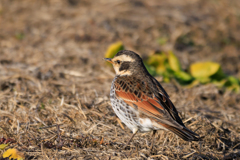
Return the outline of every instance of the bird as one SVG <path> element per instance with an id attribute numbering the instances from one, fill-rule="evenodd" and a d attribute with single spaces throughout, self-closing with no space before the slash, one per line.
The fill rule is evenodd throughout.
<path id="1" fill-rule="evenodd" d="M 150 149 L 153 149 L 154 139 L 155 133 L 159 130 L 167 130 L 172 132 L 177 135 L 181 138 L 186 141 L 199 141 L 200 139 L 199 135 L 187 128 L 184 124 L 179 116 L 178 112 L 167 93 L 161 85 L 147 70 L 143 62 L 141 57 L 136 53 L 132 51 L 128 50 L 121 50 L 112 58 L 103 58 L 108 62 L 112 64 L 116 74 L 112 82 L 110 93 L 110 101 L 113 109 L 118 118 L 132 131 L 132 135 L 129 140 L 126 144 L 124 148 L 126 148 L 135 135 L 139 132 L 148 132 L 152 131 L 152 141 Z"/>

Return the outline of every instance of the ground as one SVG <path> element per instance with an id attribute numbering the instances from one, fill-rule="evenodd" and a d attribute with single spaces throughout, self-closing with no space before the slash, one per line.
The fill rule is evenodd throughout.
<path id="1" fill-rule="evenodd" d="M 181 1 L 177 0 L 161 1 L 155 0 L 147 1 L 135 0 L 131 1 L 123 0 L 108 1 L 104 0 L 40 0 L 0 0 L 0 137 L 0 143 L 10 143 L 6 150 L 0 151 L 0 155 L 9 148 L 15 148 L 22 152 L 27 159 L 239 159 L 240 155 L 240 118 L 239 114 L 240 104 L 240 94 L 218 88 L 212 84 L 200 85 L 190 88 L 185 88 L 179 85 L 174 79 L 169 83 L 162 83 L 179 112 L 187 127 L 204 137 L 202 142 L 185 142 L 170 132 L 164 131 L 157 132 L 153 151 L 148 150 L 151 143 L 151 133 L 137 134 L 127 149 L 121 149 L 131 136 L 130 130 L 120 123 L 113 112 L 109 99 L 110 86 L 114 75 L 112 68 L 105 63 L 102 59 L 107 48 L 113 42 L 122 41 L 126 49 L 136 51 L 144 58 L 155 50 L 167 51 L 172 50 L 180 60 L 184 70 L 188 70 L 189 64 L 198 61 L 214 61 L 220 63 L 224 72 L 229 75 L 240 77 L 240 30 L 240 0 L 189 0 Z M 162 77 L 156 77 L 161 83 Z"/>

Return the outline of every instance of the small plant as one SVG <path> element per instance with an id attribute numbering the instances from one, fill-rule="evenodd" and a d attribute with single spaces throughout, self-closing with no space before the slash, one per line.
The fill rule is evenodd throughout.
<path id="1" fill-rule="evenodd" d="M 172 78 L 176 79 L 179 84 L 186 87 L 191 87 L 195 86 L 199 84 L 203 84 L 212 83 L 219 87 L 225 87 L 230 90 L 237 92 L 240 92 L 240 80 L 232 76 L 228 76 L 224 74 L 219 63 L 213 62 L 197 62 L 190 65 L 188 70 L 186 71 L 183 70 L 180 63 L 178 59 L 172 51 L 167 53 L 161 52 L 154 52 L 150 54 L 150 55 L 144 63 L 146 67 L 150 74 L 154 76 L 159 76 L 157 75 L 163 76 L 163 82 L 169 82 Z M 105 57 L 109 58 L 113 58 L 117 52 L 124 49 L 122 42 L 117 42 L 110 45 L 105 55 Z"/>

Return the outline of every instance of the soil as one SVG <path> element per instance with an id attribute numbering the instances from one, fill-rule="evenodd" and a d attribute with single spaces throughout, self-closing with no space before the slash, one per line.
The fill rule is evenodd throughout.
<path id="1" fill-rule="evenodd" d="M 190 88 L 181 87 L 174 79 L 169 83 L 162 83 L 179 112 L 186 126 L 205 138 L 200 142 L 186 142 L 167 131 L 158 131 L 155 138 L 155 144 L 152 151 L 148 148 L 151 144 L 151 133 L 138 133 L 129 146 L 125 150 L 123 147 L 132 134 L 128 128 L 118 120 L 111 107 L 109 97 L 111 82 L 115 75 L 113 69 L 102 60 L 109 44 L 119 41 L 122 41 L 126 49 L 135 51 L 145 58 L 154 51 L 159 50 L 165 52 L 172 50 L 179 59 L 185 71 L 191 63 L 199 61 L 212 61 L 220 63 L 224 72 L 229 75 L 240 77 L 240 31 L 240 0 L 187 0 L 183 1 L 175 0 L 164 1 L 122 0 L 109 1 L 105 0 L 43 0 L 39 1 L 29 0 L 0 0 L 0 139 L 0 143 L 10 143 L 6 149 L 0 151 L 0 156 L 9 148 L 15 148 L 24 153 L 25 159 L 141 159 L 239 159 L 240 155 L 240 94 L 218 88 L 212 84 L 200 85 Z M 156 77 L 161 83 L 162 77 Z"/>

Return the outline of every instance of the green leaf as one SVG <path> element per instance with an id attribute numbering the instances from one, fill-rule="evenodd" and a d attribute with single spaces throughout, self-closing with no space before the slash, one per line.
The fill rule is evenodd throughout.
<path id="1" fill-rule="evenodd" d="M 222 70 L 221 67 L 220 67 L 218 71 L 213 75 L 211 77 L 212 80 L 215 80 L 220 81 L 227 78 L 227 77 Z"/>
<path id="2" fill-rule="evenodd" d="M 225 86 L 228 87 L 226 88 L 233 91 L 238 92 L 240 91 L 240 83 L 238 79 L 232 76 L 229 76 L 227 79 L 226 84 L 225 82 Z"/>
<path id="3" fill-rule="evenodd" d="M 172 73 L 167 70 L 165 70 L 167 71 L 162 74 L 163 78 L 163 81 L 167 83 L 170 82 L 170 78 L 172 78 Z"/>
<path id="4" fill-rule="evenodd" d="M 239 85 L 239 80 L 236 78 L 232 76 L 229 76 L 226 83 L 225 84 L 226 86 Z"/>
<path id="5" fill-rule="evenodd" d="M 229 90 L 234 91 L 237 93 L 239 93 L 240 89 L 240 86 L 238 85 L 234 85 L 226 88 Z"/>
<path id="6" fill-rule="evenodd" d="M 45 109 L 45 107 L 44 103 L 41 103 L 41 109 Z"/>
<path id="7" fill-rule="evenodd" d="M 216 80 L 212 80 L 212 83 L 218 87 L 223 87 L 227 81 L 227 79 L 223 79 L 219 81 Z"/>
<path id="8" fill-rule="evenodd" d="M 25 37 L 24 33 L 18 33 L 15 35 L 16 39 L 21 40 Z"/>
<path id="9" fill-rule="evenodd" d="M 1 144 L 0 147 L 1 150 L 3 150 L 10 144 Z"/>
<path id="10" fill-rule="evenodd" d="M 201 78 L 206 77 L 204 78 L 209 77 L 217 73 L 220 68 L 220 65 L 218 63 L 212 62 L 199 62 L 195 63 L 191 65 L 190 66 L 190 72 L 192 76 L 198 79 Z"/>
<path id="11" fill-rule="evenodd" d="M 183 81 L 187 81 L 185 82 L 190 81 L 194 78 L 191 76 L 191 75 L 183 71 L 177 71 L 179 72 L 174 72 L 175 77 L 178 79 L 182 80 Z"/>
<path id="12" fill-rule="evenodd" d="M 162 73 L 166 71 L 166 67 L 165 65 L 167 62 L 167 58 L 166 54 L 162 53 L 155 53 L 152 55 L 150 55 L 146 62 L 148 65 L 153 66 L 156 68 L 156 72 L 158 75 L 162 75 Z"/>
<path id="13" fill-rule="evenodd" d="M 193 77 L 189 74 L 183 71 L 177 71 L 179 72 L 174 72 L 174 75 L 176 79 L 180 84 L 185 85 L 190 83 L 193 79 Z"/>
<path id="14" fill-rule="evenodd" d="M 156 72 L 155 67 L 149 65 L 145 63 L 144 64 L 148 72 L 153 76 L 157 75 L 156 74 Z"/>
<path id="15" fill-rule="evenodd" d="M 167 44 L 165 43 L 169 40 L 165 37 L 161 37 L 159 38 L 158 38 L 157 42 L 161 45 Z"/>
<path id="16" fill-rule="evenodd" d="M 108 48 L 105 54 L 105 57 L 108 58 L 113 58 L 118 51 L 119 53 L 119 51 L 124 49 L 124 47 L 121 41 L 118 41 L 118 42 L 111 44 Z"/>
<path id="17" fill-rule="evenodd" d="M 173 52 L 169 52 L 168 61 L 171 69 L 176 72 L 181 70 L 181 66 L 179 61 L 177 57 L 175 56 Z"/>

